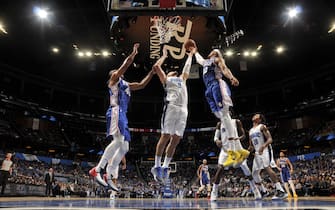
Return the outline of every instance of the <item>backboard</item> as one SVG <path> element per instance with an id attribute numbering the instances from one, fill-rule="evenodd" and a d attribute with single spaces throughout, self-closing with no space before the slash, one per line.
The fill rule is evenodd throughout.
<path id="1" fill-rule="evenodd" d="M 188 16 L 224 16 L 226 13 L 228 5 L 227 4 L 227 0 L 103 0 L 107 11 L 110 15 L 115 16 L 152 16 L 156 15 L 173 16 L 177 15 Z"/>

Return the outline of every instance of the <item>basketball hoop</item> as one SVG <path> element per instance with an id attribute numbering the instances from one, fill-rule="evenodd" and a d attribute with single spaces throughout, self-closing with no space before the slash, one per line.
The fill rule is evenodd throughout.
<path id="1" fill-rule="evenodd" d="M 174 35 L 174 33 L 177 29 L 177 28 L 180 24 L 182 19 L 181 16 L 167 16 L 169 17 L 163 16 L 154 16 L 153 18 L 154 26 L 156 26 L 158 33 L 160 36 L 160 44 L 164 44 L 169 42 Z"/>

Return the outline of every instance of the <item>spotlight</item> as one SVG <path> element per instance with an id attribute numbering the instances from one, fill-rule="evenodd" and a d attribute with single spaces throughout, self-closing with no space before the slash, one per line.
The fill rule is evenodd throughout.
<path id="1" fill-rule="evenodd" d="M 249 57 L 250 56 L 250 52 L 248 51 L 244 51 L 243 55 L 246 57 Z"/>
<path id="2" fill-rule="evenodd" d="M 5 34 L 7 34 L 7 31 L 6 31 L 4 26 L 1 22 L 0 24 L 0 31 Z"/>
<path id="3" fill-rule="evenodd" d="M 279 46 L 276 48 L 276 52 L 279 54 L 283 53 L 285 49 L 283 46 Z"/>
<path id="4" fill-rule="evenodd" d="M 84 55 L 84 53 L 82 52 L 78 52 L 78 56 L 81 57 L 85 56 Z"/>
<path id="5" fill-rule="evenodd" d="M 227 57 L 230 57 L 234 54 L 232 50 L 227 50 L 225 54 Z"/>
<path id="6" fill-rule="evenodd" d="M 92 56 L 92 52 L 88 51 L 84 54 L 88 57 L 91 57 Z"/>
<path id="7" fill-rule="evenodd" d="M 59 52 L 59 49 L 57 47 L 53 47 L 52 50 L 52 52 L 57 53 Z"/>
<path id="8" fill-rule="evenodd" d="M 35 15 L 36 15 L 41 19 L 46 19 L 48 17 L 48 13 L 47 10 L 43 9 L 39 7 L 35 7 L 34 10 Z"/>
<path id="9" fill-rule="evenodd" d="M 111 54 L 107 51 L 106 50 L 102 51 L 102 53 L 101 53 L 103 57 L 107 57 Z"/>
<path id="10" fill-rule="evenodd" d="M 299 6 L 295 6 L 297 7 L 291 8 L 288 10 L 288 14 L 289 18 L 293 18 L 297 17 L 297 15 L 301 12 L 301 8 Z"/>
<path id="11" fill-rule="evenodd" d="M 332 33 L 335 29 L 335 23 L 333 23 L 333 24 L 330 28 L 328 32 L 328 33 Z M 0 27 L 0 29 L 1 29 L 1 28 Z"/>
<path id="12" fill-rule="evenodd" d="M 257 56 L 257 52 L 256 51 L 253 51 L 252 53 L 251 51 L 251 55 L 252 57 L 256 57 Z"/>

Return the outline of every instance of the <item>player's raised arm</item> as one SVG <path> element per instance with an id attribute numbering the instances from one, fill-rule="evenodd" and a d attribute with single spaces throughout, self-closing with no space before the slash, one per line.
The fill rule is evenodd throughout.
<path id="1" fill-rule="evenodd" d="M 141 82 L 136 82 L 128 83 L 130 90 L 140 90 L 146 87 L 146 86 L 150 81 L 155 73 L 156 72 L 152 69 L 147 75 L 145 78 L 143 78 Z"/>
<path id="2" fill-rule="evenodd" d="M 189 76 L 190 71 L 192 63 L 193 52 L 191 51 L 188 55 L 188 57 L 184 65 L 183 70 L 181 76 L 184 79 L 182 80 L 187 80 Z"/>
<path id="3" fill-rule="evenodd" d="M 127 57 L 119 68 L 110 72 L 110 76 L 109 85 L 113 85 L 118 81 L 119 77 L 121 77 L 126 71 L 133 62 L 135 57 L 138 53 L 138 49 L 140 45 L 141 44 L 137 43 L 135 44 L 134 44 L 132 53 Z"/>
<path id="4" fill-rule="evenodd" d="M 205 60 L 199 53 L 196 47 L 192 47 L 194 48 L 191 48 L 191 52 L 195 55 L 196 61 L 196 62 L 202 66 L 204 66 Z"/>
<path id="5" fill-rule="evenodd" d="M 156 62 L 153 66 L 153 69 L 157 74 L 162 84 L 165 84 L 166 80 L 167 77 L 165 73 L 161 67 L 161 66 L 164 62 L 167 57 L 168 57 L 167 55 L 167 51 L 165 45 L 163 48 L 163 54 Z"/>

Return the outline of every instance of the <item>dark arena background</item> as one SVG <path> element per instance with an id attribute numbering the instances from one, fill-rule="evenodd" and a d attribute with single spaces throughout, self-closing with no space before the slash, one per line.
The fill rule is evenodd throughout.
<path id="1" fill-rule="evenodd" d="M 251 209 L 335 209 L 335 1 L 329 0 L 251 0 L 56 0 L 1 0 L 0 5 L 0 135 L 1 187 L 0 208 L 7 209 Z M 214 142 L 215 127 L 218 121 L 206 101 L 202 67 L 193 56 L 187 87 L 188 93 L 188 117 L 185 131 L 169 166 L 169 179 L 163 184 L 154 180 L 151 169 L 155 163 L 155 152 L 160 136 L 165 90 L 156 74 L 143 90 L 132 92 L 127 114 L 131 140 L 125 164 L 120 165 L 117 185 L 120 190 L 111 196 L 111 190 L 98 184 L 95 178 L 89 175 L 89 170 L 97 164 L 111 140 L 106 138 L 106 110 L 111 106 L 107 83 L 110 69 L 118 69 L 133 49 L 134 43 L 140 43 L 138 53 L 123 77 L 126 81 L 139 82 L 150 72 L 154 64 L 162 55 L 163 46 L 167 47 L 168 57 L 162 66 L 163 70 L 172 69 L 181 73 L 188 53 L 183 45 L 190 38 L 196 41 L 198 52 L 205 57 L 214 49 L 218 49 L 223 55 L 226 64 L 239 82 L 239 86 L 232 86 L 229 80 L 224 77 L 231 91 L 233 116 L 242 122 L 247 137 L 240 142 L 246 150 L 249 146 L 249 130 L 253 127 L 252 118 L 256 112 L 266 116 L 266 125 L 273 138 L 272 146 L 274 159 L 279 159 L 279 152 L 284 152 L 293 166 L 291 185 L 295 186 L 297 195 L 278 200 L 271 199 L 277 192 L 266 171 L 261 172 L 262 182 L 270 196 L 263 195 L 262 199 L 256 199 L 241 169 L 232 167 L 224 170 L 218 189 L 218 198 L 214 201 L 207 189 L 198 192 L 200 186 L 197 170 L 205 158 L 211 179 L 217 171 L 220 150 Z M 162 30 L 175 30 L 170 33 L 171 39 L 162 44 Z M 255 152 L 251 152 L 247 160 L 248 167 L 252 170 Z M 54 170 L 50 185 L 51 193 L 46 192 L 50 169 Z M 274 167 L 275 174 L 279 179 L 281 171 Z M 171 20 L 172 24 L 162 23 L 162 19 Z M 7 168 L 10 158 L 13 164 Z M 157 19 L 160 27 L 155 26 Z"/>

